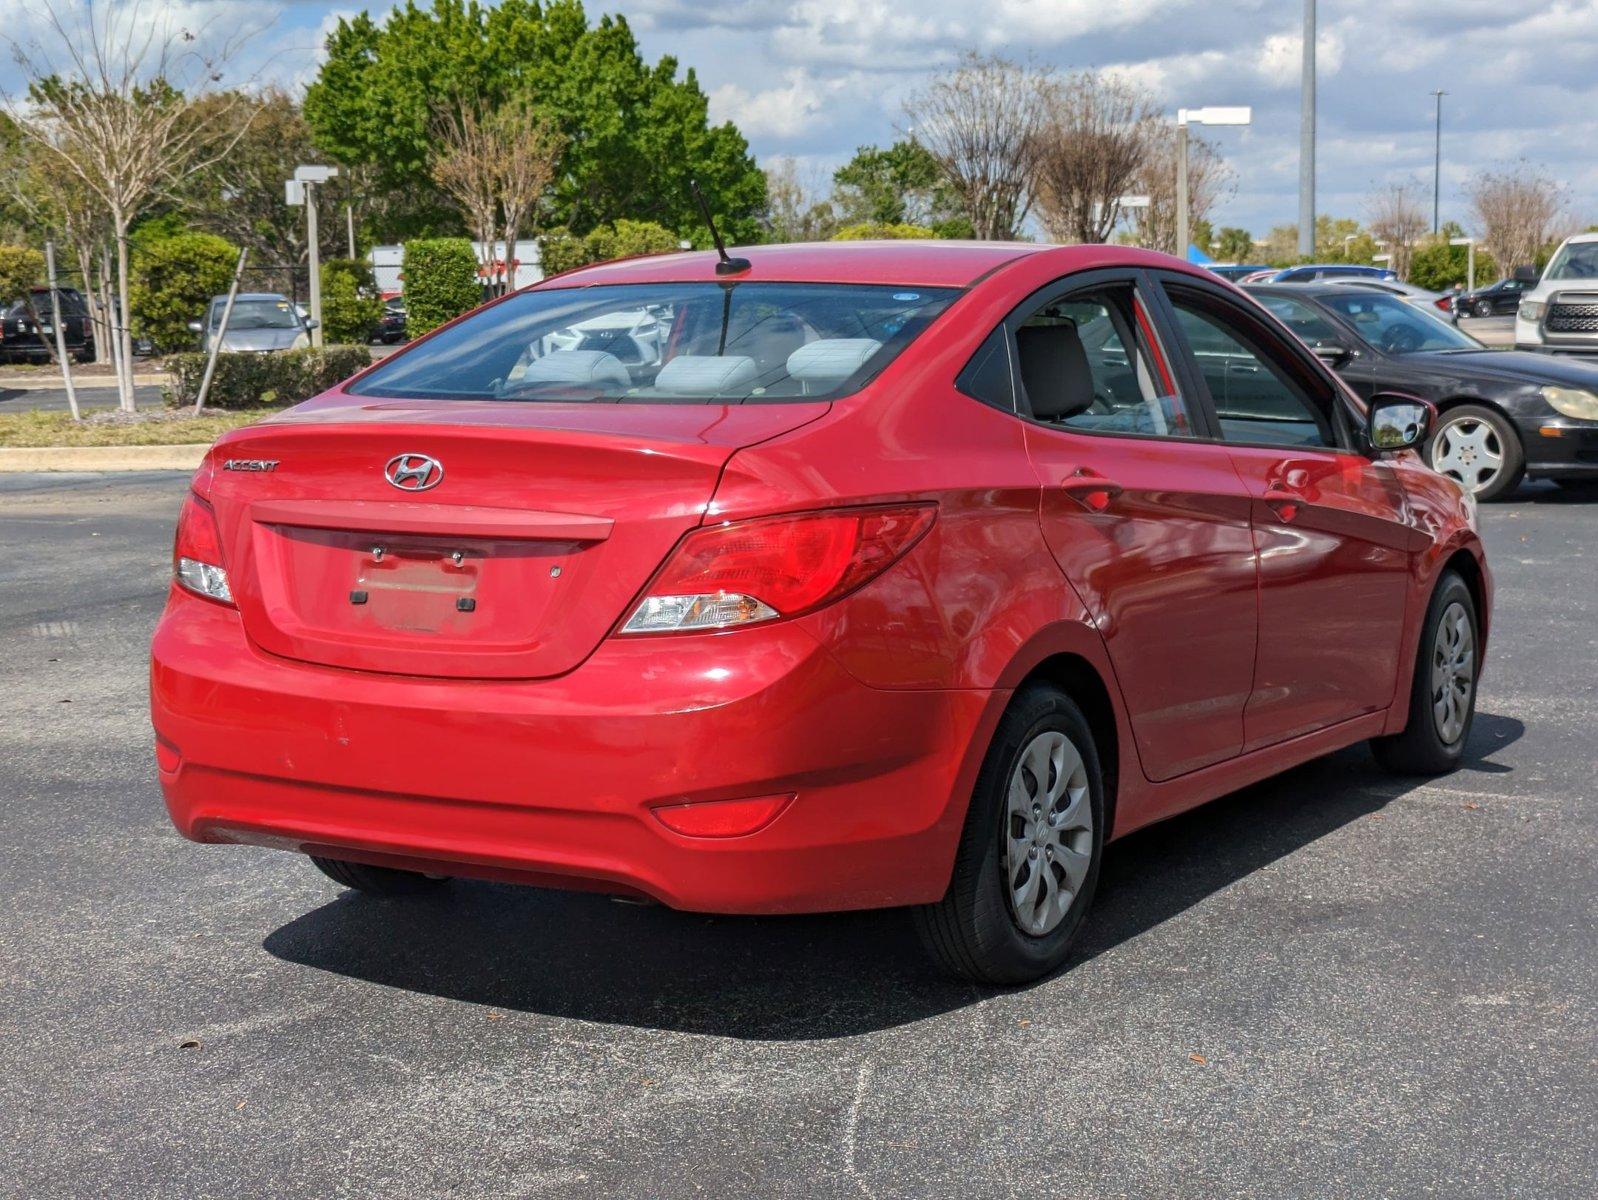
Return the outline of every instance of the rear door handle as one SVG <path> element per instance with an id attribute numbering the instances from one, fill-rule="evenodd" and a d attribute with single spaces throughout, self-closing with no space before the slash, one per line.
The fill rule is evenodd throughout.
<path id="1" fill-rule="evenodd" d="M 1300 493 L 1273 487 L 1266 491 L 1263 498 L 1266 505 L 1270 507 L 1283 522 L 1290 523 L 1296 519 L 1302 500 Z"/>
<path id="2" fill-rule="evenodd" d="M 1060 488 L 1085 509 L 1095 512 L 1102 512 L 1107 509 L 1111 501 L 1123 491 L 1122 485 L 1088 468 L 1080 468 L 1061 482 Z"/>

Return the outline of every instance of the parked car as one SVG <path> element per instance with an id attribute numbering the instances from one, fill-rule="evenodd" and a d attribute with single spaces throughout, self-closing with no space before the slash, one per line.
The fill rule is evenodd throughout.
<path id="1" fill-rule="evenodd" d="M 1380 292 L 1398 297 L 1406 302 L 1419 306 L 1452 323 L 1457 320 L 1453 295 L 1435 292 L 1403 281 L 1357 277 L 1353 278 L 1330 280 L 1339 286 Z"/>
<path id="2" fill-rule="evenodd" d="M 1269 272 L 1274 269 L 1260 264 L 1206 264 L 1207 269 L 1213 273 L 1234 283 L 1239 281 L 1248 276 L 1262 272 Z"/>
<path id="3" fill-rule="evenodd" d="M 51 293 L 48 287 L 31 288 L 27 299 L 17 299 L 0 313 L 0 362 L 47 360 L 57 351 Z M 57 295 L 67 353 L 80 363 L 92 362 L 95 357 L 94 333 L 86 302 L 81 292 L 72 288 L 57 288 Z"/>
<path id="4" fill-rule="evenodd" d="M 1391 280 L 1397 279 L 1396 273 L 1389 269 L 1357 264 L 1335 263 L 1331 264 L 1303 264 L 1282 269 L 1267 277 L 1269 283 L 1287 283 L 1313 282 L 1338 278 L 1353 278 L 1358 277 Z"/>
<path id="5" fill-rule="evenodd" d="M 1172 257 L 1119 246 L 841 242 L 641 258 L 582 269 L 503 297 L 283 415 L 221 437 L 195 477 L 179 518 L 169 599 L 153 639 L 151 689 L 159 778 L 175 826 L 192 839 L 300 850 L 339 884 L 382 895 L 435 891 L 451 876 L 481 876 L 642 896 L 689 911 L 768 914 L 910 905 L 930 952 L 952 972 L 997 984 L 1030 980 L 1062 964 L 1094 893 L 1105 841 L 1364 738 L 1390 769 L 1436 774 L 1458 765 L 1469 733 L 1493 590 L 1471 502 L 1413 454 L 1431 419 L 1424 401 L 1385 394 L 1363 403 L 1273 317 L 1215 276 Z M 647 312 L 672 326 L 667 352 L 644 378 L 603 348 L 545 349 L 562 330 Z"/>
<path id="6" fill-rule="evenodd" d="M 1477 290 L 1460 294 L 1455 301 L 1457 315 L 1484 318 L 1515 313 L 1528 287 L 1526 282 L 1513 278 L 1504 278 Z"/>
<path id="7" fill-rule="evenodd" d="M 1252 287 L 1249 293 L 1285 323 L 1363 397 L 1394 391 L 1420 396 L 1435 405 L 1440 415 L 1422 453 L 1434 470 L 1453 478 L 1484 502 L 1502 498 L 1527 476 L 1583 487 L 1598 478 L 1598 367 L 1524 352 L 1491 349 L 1421 307 L 1340 284 Z"/>
<path id="8" fill-rule="evenodd" d="M 1532 266 L 1518 267 L 1513 278 L 1525 285 L 1517 311 L 1515 341 L 1517 348 L 1555 353 L 1598 353 L 1598 233 L 1586 233 L 1569 237 L 1553 254 L 1540 278 Z"/>
<path id="9" fill-rule="evenodd" d="M 309 333 L 317 323 L 306 317 L 288 297 L 275 293 L 241 293 L 236 298 L 221 346 L 223 352 L 269 352 L 306 348 L 310 344 Z M 219 329 L 227 299 L 225 295 L 213 297 L 203 318 L 189 323 L 190 331 L 200 334 L 200 351 L 209 351 L 212 338 Z"/>
<path id="10" fill-rule="evenodd" d="M 385 300 L 380 320 L 368 340 L 385 344 L 396 344 L 408 340 L 407 323 L 407 311 L 404 299 L 400 296 Z"/>

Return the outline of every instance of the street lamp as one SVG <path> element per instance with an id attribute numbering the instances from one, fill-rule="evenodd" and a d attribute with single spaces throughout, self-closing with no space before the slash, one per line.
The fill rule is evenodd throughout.
<path id="1" fill-rule="evenodd" d="M 1434 206 L 1433 235 L 1438 234 L 1440 227 L 1440 156 L 1441 134 L 1441 99 L 1450 93 L 1442 90 L 1435 90 L 1430 93 L 1434 97 L 1436 104 L 1434 153 Z"/>
<path id="2" fill-rule="evenodd" d="M 1473 292 L 1475 288 L 1474 284 L 1476 239 L 1468 236 L 1450 238 L 1449 242 L 1450 246 L 1467 246 L 1467 291 Z"/>
<path id="3" fill-rule="evenodd" d="M 1247 106 L 1213 106 L 1193 109 L 1179 109 L 1177 119 L 1178 131 L 1176 221 L 1177 254 L 1186 259 L 1189 243 L 1188 186 L 1188 124 L 1196 124 L 1210 126 L 1245 126 L 1251 123 L 1251 108 Z"/>
<path id="4" fill-rule="evenodd" d="M 337 167 L 318 165 L 298 165 L 295 170 L 293 178 L 285 182 L 285 202 L 291 206 L 304 204 L 307 215 L 307 229 L 311 325 L 310 334 L 312 346 L 323 346 L 319 242 L 315 187 L 338 175 Z"/>

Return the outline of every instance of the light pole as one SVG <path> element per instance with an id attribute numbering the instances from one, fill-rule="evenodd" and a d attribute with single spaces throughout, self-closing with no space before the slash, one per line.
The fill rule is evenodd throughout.
<path id="1" fill-rule="evenodd" d="M 310 343 L 317 348 L 323 346 L 321 293 L 320 288 L 320 252 L 315 187 L 337 176 L 337 167 L 314 165 L 301 165 L 296 167 L 293 178 L 285 183 L 286 202 L 290 205 L 304 204 L 306 209 L 311 323 L 310 328 Z"/>
<path id="2" fill-rule="evenodd" d="M 1251 123 L 1251 108 L 1247 106 L 1213 106 L 1193 109 L 1179 109 L 1177 117 L 1176 252 L 1179 257 L 1186 259 L 1189 243 L 1188 124 L 1196 124 L 1210 126 L 1245 126 Z"/>
<path id="3" fill-rule="evenodd" d="M 1301 93 L 1301 126 L 1298 249 L 1301 257 L 1312 258 L 1315 250 L 1315 192 L 1316 80 L 1315 74 L 1316 0 L 1305 0 L 1303 32 Z"/>
<path id="4" fill-rule="evenodd" d="M 1441 99 L 1449 93 L 1442 90 L 1434 90 L 1430 94 L 1434 97 L 1436 106 L 1434 152 L 1434 208 L 1433 231 L 1434 235 L 1438 233 L 1440 228 L 1440 152 L 1441 130 Z"/>

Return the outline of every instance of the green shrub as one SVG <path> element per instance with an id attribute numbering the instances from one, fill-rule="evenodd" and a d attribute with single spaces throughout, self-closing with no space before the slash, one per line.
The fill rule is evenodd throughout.
<path id="1" fill-rule="evenodd" d="M 328 390 L 371 363 L 371 351 L 364 345 L 340 345 L 272 353 L 220 353 L 206 404 L 207 408 L 246 409 L 275 405 L 288 406 Z M 206 354 L 189 352 L 167 356 L 165 363 L 172 382 L 164 389 L 164 399 L 169 406 L 192 406 L 195 402 L 206 365 Z"/>
<path id="2" fill-rule="evenodd" d="M 1435 243 L 1416 250 L 1412 258 L 1407 281 L 1417 286 L 1440 292 L 1448 290 L 1456 283 L 1467 283 L 1467 247 Z M 1475 259 L 1475 281 L 1477 287 L 1482 287 L 1498 278 L 1497 268 L 1491 257 L 1478 247 Z"/>
<path id="3" fill-rule="evenodd" d="M 845 241 L 852 240 L 905 239 L 930 239 L 938 236 L 935 230 L 929 227 L 909 224 L 860 223 L 842 228 L 833 235 L 831 240 Z"/>
<path id="4" fill-rule="evenodd" d="M 681 247 L 676 233 L 654 222 L 619 219 L 612 224 L 599 226 L 581 237 L 563 227 L 550 230 L 539 239 L 540 269 L 546 277 L 598 262 L 675 251 Z"/>
<path id="5" fill-rule="evenodd" d="M 40 283 L 44 273 L 45 263 L 43 253 L 28 247 L 0 243 L 0 307 L 6 307 L 25 296 L 30 288 Z"/>
<path id="6" fill-rule="evenodd" d="M 189 321 L 202 318 L 210 299 L 228 290 L 238 253 L 237 248 L 221 237 L 204 233 L 182 233 L 170 237 L 149 239 L 135 246 L 132 261 L 132 284 L 129 295 L 134 334 L 147 337 L 161 350 L 195 345 L 196 337 L 187 327 Z"/>
<path id="7" fill-rule="evenodd" d="M 366 261 L 357 259 L 332 259 L 321 265 L 321 281 L 323 336 L 328 343 L 356 345 L 368 342 L 383 313 L 383 303 L 377 289 L 371 267 Z"/>
<path id="8" fill-rule="evenodd" d="M 407 329 L 411 338 L 419 337 L 482 303 L 483 297 L 478 261 L 469 240 L 461 238 L 415 239 L 404 244 L 402 268 L 407 314 Z"/>

